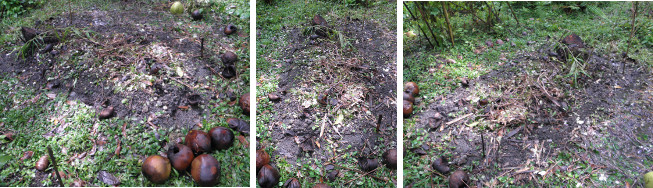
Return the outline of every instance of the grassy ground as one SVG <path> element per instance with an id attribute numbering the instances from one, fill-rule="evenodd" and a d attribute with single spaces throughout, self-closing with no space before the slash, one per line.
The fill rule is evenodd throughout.
<path id="1" fill-rule="evenodd" d="M 4 167 L 0 173 L 0 177 L 3 181 L 3 186 L 58 186 L 54 180 L 52 164 L 45 172 L 35 170 L 33 166 L 40 157 L 47 154 L 46 147 L 51 146 L 57 159 L 58 169 L 67 175 L 63 179 L 65 185 L 70 185 L 75 181 L 86 181 L 86 185 L 109 186 L 95 179 L 99 171 L 106 171 L 115 175 L 120 181 L 123 186 L 159 186 L 148 181 L 142 176 L 140 168 L 144 156 L 159 154 L 164 149 L 160 144 L 169 139 L 157 135 L 166 135 L 168 130 L 153 131 L 143 124 L 135 124 L 123 119 L 115 118 L 108 121 L 97 121 L 94 109 L 77 100 L 67 100 L 65 95 L 47 96 L 55 93 L 48 93 L 23 86 L 16 77 L 3 76 L 0 86 L 0 92 L 3 96 L 0 105 L 2 118 L 0 122 L 3 131 L 9 131 L 14 133 L 14 141 L 3 140 L 1 146 L 3 151 L 0 155 L 0 166 Z M 226 151 L 213 154 L 223 165 L 229 164 L 229 169 L 249 169 L 249 164 L 247 160 L 243 160 L 238 156 L 248 156 L 247 152 L 239 143 Z M 249 181 L 245 172 L 237 170 L 226 170 L 224 165 L 221 185 L 226 186 L 236 184 L 244 184 Z M 195 186 L 191 178 L 173 169 L 170 179 L 163 186 Z M 226 125 L 217 122 L 205 124 L 205 132 L 210 127 Z M 32 157 L 24 160 L 20 160 L 28 151 L 33 153 Z M 112 139 L 119 139 L 121 150 L 116 150 L 119 145 Z M 185 134 L 188 130 L 183 130 L 179 134 Z M 99 144 L 93 143 L 97 140 Z"/>
<path id="2" fill-rule="evenodd" d="M 248 37 L 233 35 L 226 37 L 207 37 L 205 59 L 199 58 L 197 36 L 204 36 L 223 31 L 217 28 L 224 22 L 236 25 L 242 35 L 248 36 L 249 14 L 248 3 L 240 1 L 215 1 L 194 4 L 205 9 L 204 21 L 191 22 L 188 14 L 174 16 L 168 13 L 170 3 L 166 1 L 155 1 L 143 6 L 140 2 L 102 1 L 87 0 L 83 1 L 48 1 L 32 12 L 16 18 L 3 19 L 0 28 L 4 34 L 0 38 L 0 45 L 5 67 L 21 67 L 25 70 L 6 70 L 0 73 L 0 110 L 0 132 L 14 132 L 14 140 L 2 140 L 0 144 L 0 186 L 56 186 L 52 164 L 43 172 L 34 169 L 35 162 L 46 153 L 47 145 L 53 148 L 59 170 L 65 172 L 64 185 L 82 182 L 87 186 L 111 186 L 97 179 L 99 172 L 105 171 L 116 177 L 122 186 L 198 186 L 187 173 L 173 170 L 170 179 L 163 184 L 154 184 L 145 179 L 141 172 L 141 165 L 146 156 L 166 153 L 167 144 L 181 140 L 190 129 L 199 129 L 207 131 L 216 126 L 227 126 L 226 119 L 230 117 L 248 119 L 237 105 L 220 97 L 226 93 L 214 91 L 232 91 L 239 96 L 248 90 Z M 237 139 L 230 149 L 211 153 L 222 165 L 222 174 L 218 186 L 249 186 L 249 156 L 248 147 Z M 64 33 L 62 42 L 54 48 L 61 53 L 54 57 L 41 53 L 27 60 L 17 59 L 16 54 L 24 43 L 19 40 L 20 26 L 59 29 Z M 238 79 L 224 80 L 216 74 L 200 74 L 203 70 L 201 62 L 214 62 L 224 50 L 234 51 L 240 58 Z M 169 119 L 171 106 L 166 100 L 177 101 L 186 96 L 182 93 L 189 90 L 201 94 L 204 99 L 199 107 L 184 111 L 182 104 L 178 113 L 194 121 L 179 123 Z M 160 74 L 152 75 L 142 70 L 140 63 L 145 55 L 164 62 L 166 66 Z M 101 108 L 98 102 L 105 97 L 110 98 L 118 117 L 107 120 L 97 120 L 97 114 Z M 115 21 L 117 26 L 107 29 L 85 22 L 90 17 Z M 194 41 L 185 46 L 163 37 L 148 35 L 152 28 L 164 35 L 175 37 L 177 41 Z M 64 89 L 46 89 L 46 83 L 59 82 Z M 74 10 L 73 25 L 68 25 L 68 13 L 70 9 Z M 122 40 L 127 38 L 148 41 L 136 44 Z M 44 78 L 39 78 L 35 72 L 46 67 Z M 19 161 L 27 152 L 33 152 L 33 156 Z M 160 89 L 165 90 L 166 95 L 154 94 Z M 81 91 L 76 87 L 88 87 L 87 91 Z M 141 18 L 145 13 L 156 17 Z M 235 132 L 236 137 L 248 136 Z M 193 1 L 183 1 L 187 7 Z M 52 24 L 46 27 L 35 23 Z M 153 85 L 164 85 L 155 89 Z"/>
<path id="3" fill-rule="evenodd" d="M 520 20 L 521 26 L 509 15 L 501 14 L 500 18 L 504 21 L 495 26 L 496 34 L 489 34 L 482 29 L 471 27 L 467 23 L 470 15 L 457 15 L 453 17 L 451 22 L 458 30 L 456 38 L 456 46 L 430 49 L 423 38 L 404 38 L 405 69 L 404 80 L 417 82 L 420 87 L 426 93 L 423 97 L 426 102 L 459 86 L 457 79 L 465 77 L 472 79 L 493 69 L 499 64 L 504 63 L 515 55 L 514 50 L 529 51 L 534 51 L 537 45 L 526 45 L 530 41 L 539 41 L 549 37 L 558 39 L 571 33 L 576 33 L 589 45 L 604 53 L 625 52 L 631 29 L 630 25 L 632 18 L 627 10 L 633 6 L 629 3 L 611 3 L 607 6 L 602 8 L 603 16 L 591 13 L 579 12 L 567 14 L 550 6 L 543 6 L 539 9 L 532 10 L 527 8 L 521 9 L 516 8 L 515 12 Z M 636 59 L 640 62 L 653 66 L 653 60 L 651 56 L 653 36 L 648 32 L 653 28 L 653 24 L 647 14 L 642 13 L 638 15 L 639 29 L 633 40 L 630 57 Z M 503 39 L 506 45 L 495 45 L 495 49 L 478 54 L 473 51 L 478 47 L 485 46 L 486 41 L 496 42 L 496 39 Z M 457 62 L 440 69 L 436 69 L 437 65 L 444 59 L 452 59 Z M 418 28 L 406 23 L 404 27 L 404 32 L 411 30 L 417 33 Z M 506 38 L 510 39 L 517 46 L 511 47 Z M 476 67 L 474 72 L 468 69 L 469 65 Z M 405 20 L 410 19 L 409 15 L 404 15 Z M 521 36 L 523 32 L 527 32 L 527 36 Z M 651 6 L 641 3 L 642 7 Z M 430 74 L 423 74 L 426 70 Z M 451 45 L 447 41 L 446 45 Z"/>
<path id="4" fill-rule="evenodd" d="M 476 79 L 508 63 L 527 64 L 525 69 L 511 70 L 530 75 L 540 74 L 543 66 L 530 64 L 535 61 L 521 59 L 515 62 L 514 58 L 536 54 L 549 37 L 556 40 L 571 33 L 577 33 L 588 46 L 592 46 L 595 52 L 606 57 L 615 57 L 625 51 L 631 29 L 631 2 L 612 2 L 600 7 L 600 13 L 592 12 L 577 12 L 568 14 L 551 6 L 542 6 L 536 9 L 514 8 L 521 25 L 517 25 L 512 15 L 502 14 L 500 19 L 504 21 L 493 28 L 498 32 L 490 35 L 480 29 L 464 25 L 470 18 L 466 15 L 454 15 L 451 22 L 457 27 L 456 46 L 430 49 L 420 35 L 416 39 L 404 38 L 404 82 L 412 81 L 419 84 L 421 92 L 420 101 L 415 107 L 415 114 L 419 114 L 429 108 L 445 102 L 460 86 L 460 78 Z M 620 169 L 631 169 L 622 171 L 608 170 L 587 161 L 587 157 L 594 153 L 612 153 L 628 147 L 615 142 L 624 138 L 607 136 L 589 146 L 577 146 L 582 144 L 576 144 L 571 147 L 552 144 L 544 147 L 557 154 L 548 158 L 545 166 L 561 166 L 575 169 L 552 175 L 531 177 L 538 183 L 525 184 L 511 173 L 502 173 L 487 175 L 471 174 L 473 183 L 479 180 L 492 180 L 482 182 L 484 186 L 517 187 L 531 187 L 545 185 L 554 186 L 611 186 L 634 185 L 641 182 L 640 176 L 632 171 L 646 171 L 637 167 L 639 163 L 625 162 L 621 165 L 615 165 Z M 435 157 L 442 155 L 450 159 L 455 158 L 452 153 L 462 147 L 459 141 L 480 142 L 480 133 L 485 133 L 486 144 L 489 134 L 503 134 L 503 127 L 498 132 L 499 123 L 488 123 L 482 118 L 473 119 L 462 130 L 472 129 L 474 137 L 452 133 L 446 134 L 440 138 L 434 138 L 433 131 L 421 128 L 419 117 L 413 117 L 404 120 L 406 156 L 404 158 L 404 184 L 413 187 L 422 187 L 447 185 L 448 181 L 446 177 L 436 175 L 428 168 Z M 635 35 L 629 55 L 645 68 L 644 72 L 651 73 L 653 67 L 650 29 L 653 27 L 649 14 L 643 13 L 638 15 L 639 30 Z M 497 98 L 503 93 L 493 93 L 483 89 L 476 89 L 469 94 L 472 104 L 483 98 Z M 615 123 L 612 116 L 597 113 L 591 115 L 597 125 Z M 408 150 L 430 145 L 431 147 L 426 156 L 420 156 Z M 484 161 L 474 160 L 472 164 L 460 168 L 468 172 L 474 171 Z M 530 161 L 529 169 L 514 169 L 524 172 L 531 170 L 538 171 L 539 167 L 536 161 Z M 419 29 L 405 21 L 404 32 L 412 30 L 417 33 Z M 561 83 L 569 78 L 566 71 L 554 79 Z M 641 166 L 650 166 L 652 162 L 645 153 Z M 637 139 L 645 144 L 641 147 L 650 148 L 650 138 Z M 640 10 L 651 10 L 651 4 L 640 3 Z M 577 109 L 586 102 L 580 100 L 569 109 Z M 442 114 L 449 117 L 462 117 L 462 110 L 457 114 Z M 495 44 L 492 49 L 486 49 L 486 40 Z M 496 39 L 502 39 L 506 44 L 496 45 Z M 456 63 L 444 63 L 445 59 L 453 59 Z M 410 18 L 405 9 L 404 20 Z M 489 171 L 497 170 L 501 164 L 497 164 L 495 168 Z M 432 143 L 438 139 L 448 141 Z M 542 170 L 539 174 L 551 174 Z M 507 133 L 515 129 L 511 128 L 504 131 Z M 509 85 L 510 82 L 495 85 Z M 517 98 L 526 96 L 515 94 Z M 558 153 L 557 148 L 565 148 Z M 592 138 L 582 138 L 589 140 L 597 140 Z M 535 42 L 529 46 L 529 41 Z M 511 41 L 516 45 L 510 46 Z M 619 156 L 624 159 L 629 157 Z"/>
<path id="5" fill-rule="evenodd" d="M 368 7 L 331 1 L 307 0 L 300 3 L 293 1 L 275 1 L 271 6 L 259 0 L 257 10 L 257 144 L 273 156 L 273 163 L 280 171 L 282 183 L 289 178 L 298 178 L 303 187 L 310 187 L 317 183 L 323 182 L 335 187 L 347 185 L 369 187 L 390 187 L 397 177 L 391 177 L 388 182 L 379 181 L 356 172 L 359 168 L 355 156 L 363 153 L 351 146 L 358 143 L 347 143 L 337 139 L 330 139 L 336 133 L 329 127 L 325 132 L 326 138 L 320 140 L 322 153 L 317 151 L 311 155 L 303 153 L 293 162 L 279 154 L 281 140 L 273 140 L 276 131 L 281 129 L 288 130 L 299 125 L 286 124 L 284 119 L 277 117 L 292 116 L 294 112 L 279 111 L 274 107 L 280 103 L 292 104 L 298 102 L 314 116 L 318 117 L 310 130 L 302 130 L 308 132 L 319 130 L 323 122 L 337 122 L 332 125 L 339 126 L 341 132 L 360 125 L 352 124 L 358 116 L 351 113 L 357 109 L 347 107 L 337 108 L 331 105 L 324 107 L 316 103 L 317 92 L 330 88 L 323 77 L 328 74 L 319 73 L 326 70 L 342 73 L 331 79 L 346 82 L 336 87 L 352 87 L 351 91 L 361 90 L 365 83 L 348 84 L 359 77 L 354 71 L 338 68 L 325 68 L 333 65 L 326 63 L 320 65 L 320 62 L 336 62 L 348 60 L 356 56 L 355 48 L 351 54 L 335 45 L 333 41 L 326 41 L 297 53 L 289 55 L 287 51 L 294 46 L 302 46 L 291 32 L 300 32 L 316 14 L 322 15 L 334 27 L 346 24 L 344 20 L 360 19 L 368 23 L 378 23 L 380 27 L 392 31 L 396 29 L 395 5 L 382 1 L 375 1 Z M 288 72 L 285 62 L 288 58 L 293 60 L 297 67 L 305 66 L 302 75 L 298 75 L 296 81 L 291 81 L 295 88 L 290 88 L 281 102 L 273 103 L 268 99 L 267 94 L 279 92 L 282 75 Z M 341 170 L 341 176 L 330 183 L 326 178 L 327 171 L 325 169 L 329 162 L 324 157 L 329 158 L 345 168 L 335 167 Z M 372 174 L 388 180 L 388 176 L 396 174 L 384 167 Z M 392 62 L 386 62 L 382 65 L 365 59 L 363 63 L 370 66 L 387 67 Z M 390 138 L 378 137 L 379 141 L 370 141 L 375 142 L 391 143 Z M 390 145 L 374 147 L 380 151 L 394 147 Z M 367 128 L 356 128 L 359 134 L 364 134 Z M 386 132 L 394 134 L 395 127 L 388 127 Z M 338 30 L 350 34 L 356 34 L 355 31 Z M 339 156 L 323 155 L 332 152 L 339 154 Z M 375 153 L 378 159 L 381 153 Z M 354 42 L 352 38 L 347 42 Z M 314 57 L 320 59 L 315 62 Z"/>

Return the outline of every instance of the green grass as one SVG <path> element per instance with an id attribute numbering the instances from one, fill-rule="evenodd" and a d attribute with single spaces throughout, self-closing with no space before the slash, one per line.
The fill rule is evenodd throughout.
<path id="1" fill-rule="evenodd" d="M 445 47 L 432 49 L 417 42 L 424 39 L 418 34 L 417 38 L 411 39 L 404 37 L 404 54 L 415 54 L 406 57 L 404 64 L 404 80 L 416 82 L 426 94 L 425 98 L 429 99 L 455 89 L 457 79 L 462 77 L 475 78 L 497 67 L 500 62 L 499 55 L 503 54 L 508 60 L 517 53 L 509 53 L 513 51 L 533 51 L 544 42 L 546 37 L 552 37 L 552 40 L 557 40 L 571 33 L 576 33 L 591 47 L 601 54 L 620 53 L 625 52 L 630 32 L 631 15 L 626 13 L 631 6 L 629 2 L 613 2 L 600 9 L 606 17 L 591 13 L 578 12 L 567 14 L 551 6 L 546 6 L 533 10 L 525 8 L 514 10 L 521 24 L 520 26 L 510 15 L 503 12 L 500 18 L 504 21 L 495 26 L 496 34 L 489 34 L 483 30 L 469 26 L 469 15 L 457 15 L 451 18 L 453 27 L 457 28 L 456 37 L 456 46 L 452 47 L 447 42 Z M 653 60 L 651 56 L 650 31 L 653 26 L 653 22 L 644 15 L 639 13 L 637 20 L 639 30 L 633 38 L 630 56 L 642 63 L 646 63 L 653 68 Z M 485 46 L 485 40 L 495 42 L 497 38 L 504 40 L 505 44 L 501 46 L 495 45 L 494 49 L 480 54 L 476 54 L 472 51 L 478 46 Z M 448 58 L 453 59 L 458 63 L 433 72 L 428 72 L 429 68 L 434 68 L 438 62 L 435 58 L 444 59 Z M 404 26 L 404 32 L 412 30 L 418 33 L 419 29 L 407 22 Z M 478 71 L 472 71 L 467 68 L 468 63 L 479 67 Z M 512 48 L 506 38 L 510 39 L 517 45 Z M 535 45 L 527 45 L 527 41 L 537 41 Z M 527 32 L 528 36 L 521 36 L 521 32 Z M 646 7 L 645 3 L 640 3 L 640 7 Z M 410 19 L 405 14 L 404 19 Z M 460 55 L 462 59 L 455 58 Z"/>
<path id="2" fill-rule="evenodd" d="M 17 135 L 13 141 L 0 144 L 0 159 L 5 156 L 9 156 L 10 161 L 0 161 L 3 169 L 0 173 L 0 178 L 3 186 L 31 186 L 36 171 L 33 167 L 39 157 L 46 154 L 46 146 L 53 148 L 57 162 L 60 171 L 66 171 L 72 178 L 64 179 L 64 184 L 69 185 L 76 179 L 86 181 L 90 185 L 109 186 L 95 179 L 98 172 L 103 170 L 109 172 L 119 178 L 122 186 L 197 186 L 190 176 L 173 170 L 171 178 L 162 185 L 155 185 L 145 179 L 141 174 L 140 169 L 143 158 L 151 155 L 155 155 L 166 151 L 161 147 L 160 142 L 172 142 L 175 138 L 161 136 L 158 140 L 155 135 L 184 135 L 189 130 L 165 130 L 153 131 L 144 122 L 136 123 L 117 118 L 106 121 L 96 121 L 95 111 L 80 101 L 67 101 L 65 95 L 59 94 L 55 99 L 49 99 L 45 92 L 41 93 L 30 88 L 21 86 L 16 78 L 3 76 L 0 86 L 0 93 L 3 97 L 0 103 L 2 109 L 0 122 L 3 126 L 0 130 L 13 132 Z M 235 145 L 228 150 L 211 153 L 222 165 L 222 175 L 219 186 L 247 185 L 249 181 L 249 153 L 247 148 L 235 141 Z M 206 131 L 215 126 L 228 126 L 223 118 L 219 121 L 204 121 L 202 130 Z M 57 182 L 52 182 L 49 174 L 46 179 L 41 182 L 33 182 L 38 186 L 53 186 Z M 27 151 L 34 151 L 34 156 L 22 162 L 16 162 Z M 58 127 L 63 127 L 62 132 L 51 136 L 43 136 Z M 120 157 L 115 157 L 114 152 L 118 146 L 116 140 L 121 140 Z M 234 113 L 240 109 L 215 109 L 219 111 Z M 94 141 L 104 140 L 106 144 L 101 146 L 94 144 Z M 125 133 L 128 137 L 122 137 L 122 124 L 126 124 Z M 52 164 L 45 172 L 52 172 Z M 79 155 L 87 155 L 81 158 L 72 158 Z M 92 155 L 94 145 L 98 150 Z"/>

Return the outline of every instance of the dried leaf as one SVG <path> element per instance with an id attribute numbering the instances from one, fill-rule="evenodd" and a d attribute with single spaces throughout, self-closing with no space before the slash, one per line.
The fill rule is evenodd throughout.
<path id="1" fill-rule="evenodd" d="M 122 141 L 118 140 L 117 147 L 114 153 L 115 158 L 116 157 L 119 157 L 120 156 L 121 146 L 121 142 Z"/>
<path id="2" fill-rule="evenodd" d="M 124 123 L 122 127 L 122 133 L 123 137 L 127 137 L 126 134 L 126 127 L 127 123 Z"/>
<path id="3" fill-rule="evenodd" d="M 59 174 L 62 179 L 67 179 L 68 177 L 68 175 L 63 171 L 59 171 Z M 52 177 L 55 177 L 56 176 L 55 172 L 53 172 L 51 173 Z"/>
<path id="4" fill-rule="evenodd" d="M 120 182 L 118 178 L 117 178 L 113 175 L 105 171 L 100 171 L 98 175 L 97 179 L 109 185 L 115 186 L 120 184 Z"/>
<path id="5" fill-rule="evenodd" d="M 56 94 L 54 93 L 50 93 L 46 94 L 47 97 L 51 99 L 55 99 L 56 98 Z"/>
<path id="6" fill-rule="evenodd" d="M 102 146 L 106 144 L 106 141 L 100 140 L 96 142 L 97 145 Z"/>
<path id="7" fill-rule="evenodd" d="M 77 103 L 77 102 L 73 100 L 70 100 L 66 101 L 66 104 L 71 105 L 76 105 Z"/>
<path id="8" fill-rule="evenodd" d="M 78 179 L 76 181 L 75 179 L 71 185 L 71 187 L 84 187 L 86 186 L 86 182 Z"/>
<path id="9" fill-rule="evenodd" d="M 87 152 L 84 152 L 80 154 L 76 157 L 79 159 L 80 159 L 84 158 L 87 154 Z"/>
<path id="10" fill-rule="evenodd" d="M 97 145 L 93 145 L 93 146 L 90 152 L 89 151 L 89 155 L 94 156 L 95 152 L 96 154 L 97 149 Z"/>
<path id="11" fill-rule="evenodd" d="M 246 147 L 244 148 L 248 148 L 249 146 L 249 144 L 247 140 L 244 136 L 240 135 L 237 137 L 241 143 L 242 144 Z"/>
<path id="12" fill-rule="evenodd" d="M 474 127 L 480 123 L 480 121 L 479 121 L 466 125 L 469 127 Z"/>
<path id="13" fill-rule="evenodd" d="M 334 124 L 342 124 L 342 123 L 344 119 L 344 117 L 342 113 L 340 113 L 337 118 Z"/>
<path id="14" fill-rule="evenodd" d="M 189 106 L 178 106 L 179 109 L 184 110 L 188 110 L 189 108 Z"/>
<path id="15" fill-rule="evenodd" d="M 182 67 L 177 67 L 176 69 L 176 73 L 180 76 L 178 77 L 183 77 L 184 75 L 184 73 L 182 69 L 180 68 Z"/>
<path id="16" fill-rule="evenodd" d="M 23 160 L 31 158 L 33 155 L 33 151 L 28 151 L 24 153 L 23 157 L 20 158 L 20 161 L 24 161 Z"/>

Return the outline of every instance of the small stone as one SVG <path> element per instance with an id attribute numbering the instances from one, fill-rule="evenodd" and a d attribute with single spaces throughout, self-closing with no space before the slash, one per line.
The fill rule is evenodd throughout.
<path id="1" fill-rule="evenodd" d="M 496 43 L 500 45 L 503 45 L 504 43 L 504 41 L 500 39 L 497 39 Z"/>

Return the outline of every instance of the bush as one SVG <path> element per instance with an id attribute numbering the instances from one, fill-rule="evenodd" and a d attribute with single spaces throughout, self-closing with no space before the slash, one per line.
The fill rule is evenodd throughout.
<path id="1" fill-rule="evenodd" d="M 43 1 L 41 0 L 0 0 L 0 18 L 13 17 L 17 17 L 17 16 L 27 12 L 32 9 L 41 5 Z"/>

